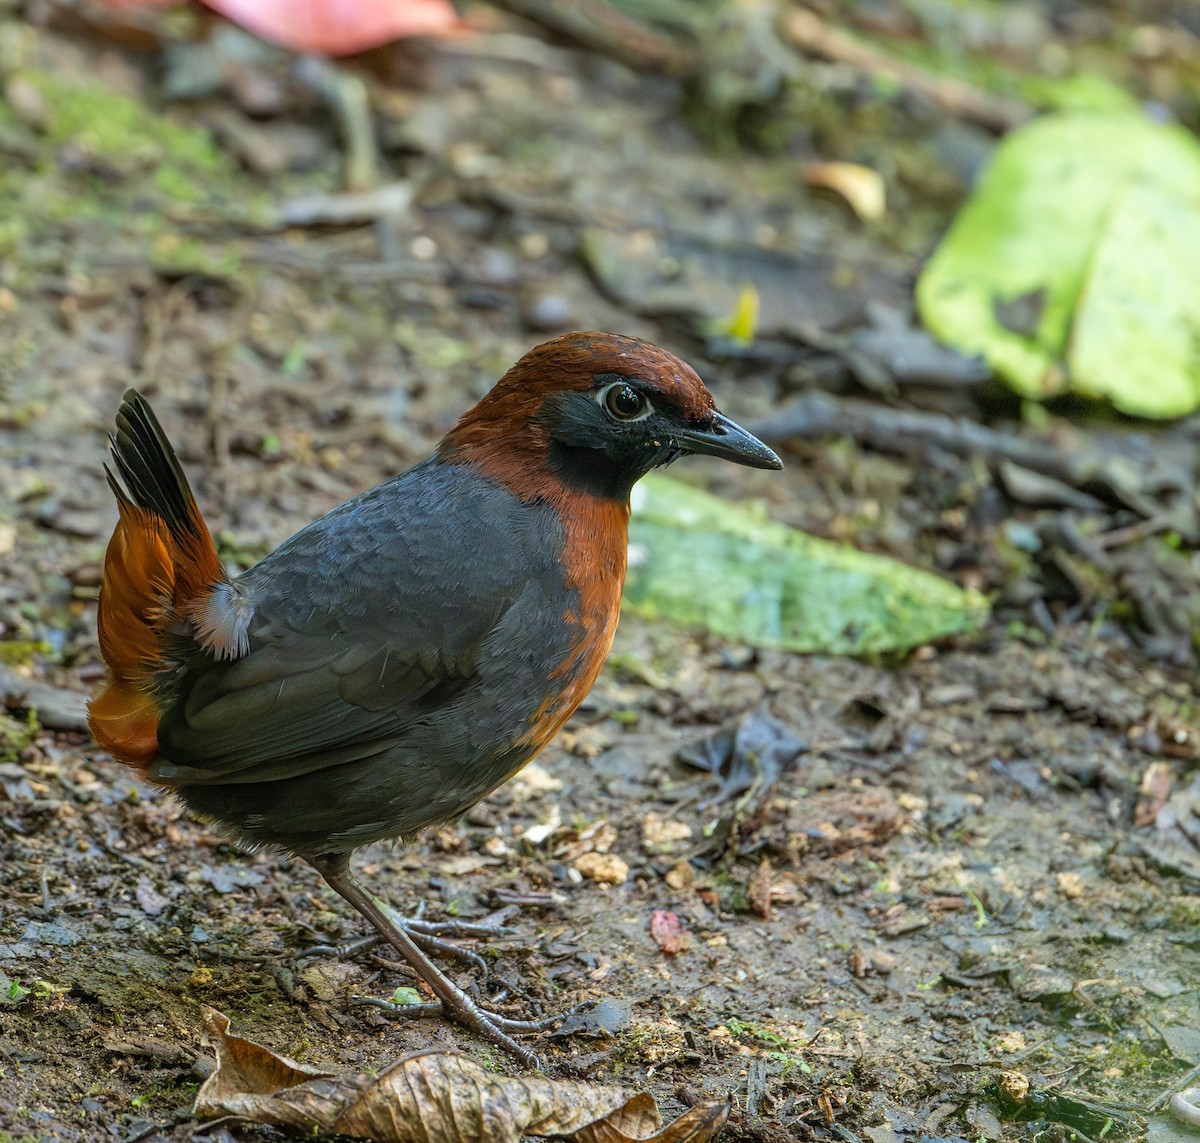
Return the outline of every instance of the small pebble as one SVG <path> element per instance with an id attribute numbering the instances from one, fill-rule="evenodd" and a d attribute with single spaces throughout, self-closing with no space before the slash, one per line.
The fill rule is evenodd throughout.
<path id="1" fill-rule="evenodd" d="M 527 327 L 532 330 L 542 332 L 565 329 L 573 325 L 572 310 L 570 299 L 563 295 L 550 293 L 538 296 L 531 300 L 526 307 L 524 317 Z"/>
<path id="2" fill-rule="evenodd" d="M 621 884 L 627 880 L 629 873 L 629 865 L 615 854 L 590 852 L 580 855 L 572 864 L 576 871 L 586 878 L 602 884 Z"/>

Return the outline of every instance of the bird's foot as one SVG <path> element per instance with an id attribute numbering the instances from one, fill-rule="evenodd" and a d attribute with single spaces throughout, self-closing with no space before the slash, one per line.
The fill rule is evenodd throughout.
<path id="1" fill-rule="evenodd" d="M 481 939 L 508 935 L 513 931 L 502 925 L 474 924 L 458 922 L 428 922 L 396 916 L 394 922 L 408 933 L 415 944 L 426 952 L 451 958 L 471 965 L 486 975 L 489 969 L 486 962 L 479 954 L 442 938 L 449 937 Z M 321 944 L 312 946 L 300 953 L 300 959 L 327 957 L 346 959 L 387 941 L 383 934 L 376 933 L 338 944 Z"/>
<path id="2" fill-rule="evenodd" d="M 431 1002 L 406 1003 L 374 997 L 356 997 L 355 1004 L 376 1008 L 392 1016 L 407 1018 L 443 1015 L 473 1030 L 497 1046 L 508 1052 L 532 1069 L 540 1070 L 541 1062 L 537 1054 L 513 1038 L 514 1035 L 532 1035 L 550 1030 L 570 1013 L 561 1013 L 535 1020 L 516 1020 L 486 1009 L 469 998 L 447 979 L 446 983 L 458 993 L 458 997 Z"/>
<path id="3" fill-rule="evenodd" d="M 540 1062 L 536 1054 L 513 1038 L 513 1034 L 535 1034 L 547 1030 L 559 1017 L 534 1021 L 517 1020 L 483 1009 L 429 959 L 427 951 L 449 955 L 472 963 L 486 972 L 487 966 L 481 957 L 444 939 L 442 934 L 461 936 L 493 936 L 502 931 L 499 925 L 471 925 L 454 922 L 440 924 L 406 919 L 384 901 L 371 894 L 351 872 L 346 854 L 332 854 L 309 859 L 329 885 L 371 922 L 382 938 L 398 952 L 424 982 L 437 999 L 437 1006 L 445 1016 L 475 1031 L 531 1068 L 540 1068 Z M 431 1014 L 436 1008 L 431 1004 L 408 1005 L 386 1001 L 367 1001 L 392 1014 L 414 1016 Z"/>
<path id="4" fill-rule="evenodd" d="M 360 952 L 365 951 L 383 942 L 384 938 L 376 932 L 363 937 L 335 944 L 322 944 L 312 945 L 298 954 L 297 960 L 305 960 L 310 958 L 325 957 L 340 959 L 348 959 Z"/>
<path id="5" fill-rule="evenodd" d="M 478 1013 L 489 1023 L 505 1032 L 520 1034 L 535 1034 L 548 1031 L 573 1013 L 575 1009 L 534 1020 L 520 1020 L 507 1017 L 478 1002 L 471 1002 Z M 445 1014 L 445 1009 L 441 1001 L 423 1002 L 406 1002 L 394 999 L 362 996 L 353 998 L 357 1006 L 372 1007 L 398 1017 L 416 1018 Z"/>
<path id="6" fill-rule="evenodd" d="M 512 910 L 502 910 L 494 923 L 472 923 L 456 921 L 442 922 L 430 922 L 419 919 L 409 919 L 406 923 L 407 929 L 412 933 L 440 937 L 451 937 L 473 939 L 485 939 L 513 935 L 514 930 L 504 925 L 501 919 L 506 919 Z"/>

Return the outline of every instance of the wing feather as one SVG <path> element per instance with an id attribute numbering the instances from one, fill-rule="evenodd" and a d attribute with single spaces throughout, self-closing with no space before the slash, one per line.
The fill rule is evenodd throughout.
<path id="1" fill-rule="evenodd" d="M 397 521 L 398 490 L 385 485 L 347 503 L 297 535 L 234 583 L 240 607 L 247 616 L 244 655 L 222 660 L 199 642 L 178 651 L 179 668 L 163 683 L 169 691 L 159 729 L 160 758 L 150 767 L 150 777 L 174 785 L 258 782 L 300 774 L 396 746 L 414 725 L 445 718 L 479 682 L 484 649 L 513 642 L 507 629 L 521 621 L 534 597 L 544 598 L 544 585 L 531 580 L 530 548 L 511 539 L 517 532 L 495 509 L 494 492 L 475 478 L 426 471 L 421 479 L 405 474 L 417 491 L 403 502 L 414 518 Z M 470 526 L 491 513 L 496 534 L 482 538 Z M 488 495 L 487 512 L 470 499 Z M 434 479 L 461 483 L 438 489 Z M 431 506 L 422 504 L 432 484 Z"/>

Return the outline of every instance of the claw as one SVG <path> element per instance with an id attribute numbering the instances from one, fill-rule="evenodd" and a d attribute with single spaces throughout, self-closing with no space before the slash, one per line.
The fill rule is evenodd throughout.
<path id="1" fill-rule="evenodd" d="M 463 922 L 430 922 L 409 920 L 406 926 L 411 933 L 420 933 L 424 935 L 484 939 L 513 936 L 517 935 L 517 930 L 501 925 L 474 924 Z"/>
<path id="2" fill-rule="evenodd" d="M 438 953 L 470 964 L 486 976 L 489 970 L 486 961 L 478 954 L 423 931 L 414 929 L 409 925 L 406 930 L 414 943 L 427 952 Z"/>
<path id="3" fill-rule="evenodd" d="M 405 919 L 397 922 L 410 936 L 417 945 L 427 952 L 436 953 L 467 963 L 486 975 L 488 968 L 486 961 L 478 954 L 442 939 L 438 934 L 450 935 L 468 938 L 496 935 L 504 930 L 451 923 L 429 923 Z M 324 944 L 312 946 L 302 952 L 297 959 L 302 960 L 321 956 L 345 959 L 385 942 L 385 938 L 378 932 L 357 939 L 338 944 Z"/>
<path id="4" fill-rule="evenodd" d="M 347 959 L 384 941 L 382 935 L 376 933 L 338 944 L 323 944 L 311 946 L 299 954 L 297 961 L 320 956 L 333 957 L 339 959 Z"/>

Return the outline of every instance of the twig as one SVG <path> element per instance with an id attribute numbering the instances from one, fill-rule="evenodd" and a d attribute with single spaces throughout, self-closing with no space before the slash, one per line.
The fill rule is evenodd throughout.
<path id="1" fill-rule="evenodd" d="M 231 360 L 232 347 L 241 344 L 245 338 L 254 309 L 257 295 L 253 289 L 242 290 L 234 314 L 228 339 L 218 346 L 209 347 L 209 384 L 204 417 L 208 436 L 210 463 L 208 479 L 216 488 L 222 501 L 228 492 L 229 461 L 231 453 L 231 421 L 225 414 L 225 405 L 229 397 L 234 372 Z"/>
<path id="2" fill-rule="evenodd" d="M 137 854 L 121 851 L 103 842 L 97 841 L 96 844 L 110 856 L 116 859 L 123 861 L 140 870 L 156 873 L 160 871 L 151 862 Z"/>
<path id="3" fill-rule="evenodd" d="M 1108 550 L 1126 545 L 1169 530 L 1173 526 L 1168 516 L 1158 515 L 1138 522 L 1091 536 L 1092 544 L 1103 550 Z"/>
<path id="4" fill-rule="evenodd" d="M 915 444 L 937 447 L 958 456 L 981 455 L 992 460 L 1005 459 L 1040 472 L 1061 476 L 1062 461 L 1053 447 L 995 430 L 968 420 L 939 414 L 899 409 L 854 399 L 839 400 L 821 392 L 810 392 L 786 407 L 769 421 L 758 422 L 750 430 L 769 443 L 818 437 L 833 433 L 853 436 L 887 452 L 907 448 Z"/>
<path id="5" fill-rule="evenodd" d="M 1188 1070 L 1184 1076 L 1179 1079 L 1166 1091 L 1148 1106 L 1150 1111 L 1156 1111 L 1167 1105 L 1170 1100 L 1178 1093 L 1187 1089 L 1200 1077 L 1200 1064 Z"/>
<path id="6" fill-rule="evenodd" d="M 1102 442 L 1083 440 L 1073 444 L 1070 433 L 1039 440 L 942 414 L 893 408 L 862 400 L 835 398 L 823 392 L 808 392 L 773 417 L 748 427 L 769 444 L 834 435 L 848 435 L 884 452 L 904 453 L 914 448 L 937 449 L 961 457 L 980 456 L 993 465 L 1008 462 L 1064 482 L 1073 488 L 1098 485 L 1105 488 L 1107 500 L 1130 508 L 1151 522 L 1163 516 L 1163 508 L 1151 496 L 1169 498 L 1190 494 L 1194 472 L 1168 472 L 1162 438 L 1155 438 L 1150 442 L 1158 451 L 1158 472 L 1142 470 L 1131 480 L 1127 465 L 1105 451 Z M 1116 535 L 1103 547 L 1111 547 L 1138 537 L 1131 535 Z M 1120 438 L 1126 452 L 1134 446 L 1133 433 Z"/>
<path id="7" fill-rule="evenodd" d="M 580 46 L 611 57 L 635 70 L 683 76 L 694 72 L 700 63 L 697 54 L 627 13 L 616 10 L 603 0 L 492 0 L 495 5 L 540 25 Z"/>
<path id="8" fill-rule="evenodd" d="M 304 55 L 295 61 L 293 73 L 299 81 L 319 93 L 333 111 L 338 121 L 345 149 L 344 181 L 350 191 L 368 191 L 380 183 L 379 157 L 374 135 L 368 87 L 360 76 L 339 67 L 321 55 Z"/>
<path id="9" fill-rule="evenodd" d="M 275 208 L 274 223 L 279 228 L 337 225 L 350 225 L 373 222 L 384 216 L 402 216 L 409 210 L 416 190 L 411 182 L 389 182 L 370 189 L 332 194 L 316 194 L 295 198 L 281 203 Z"/>
<path id="10" fill-rule="evenodd" d="M 6 707 L 34 710 L 40 725 L 49 729 L 80 731 L 87 730 L 86 701 L 82 694 L 46 683 L 25 678 L 5 664 L 0 663 L 0 708 Z"/>
<path id="11" fill-rule="evenodd" d="M 1032 118 L 1033 110 L 1024 101 L 985 92 L 959 79 L 936 75 L 916 65 L 896 59 L 837 28 L 829 26 L 815 12 L 794 7 L 783 14 L 779 24 L 781 37 L 796 49 L 835 62 L 843 63 L 867 73 L 874 78 L 885 77 L 893 79 L 905 88 L 922 96 L 949 114 L 998 132 L 1008 131 Z"/>

